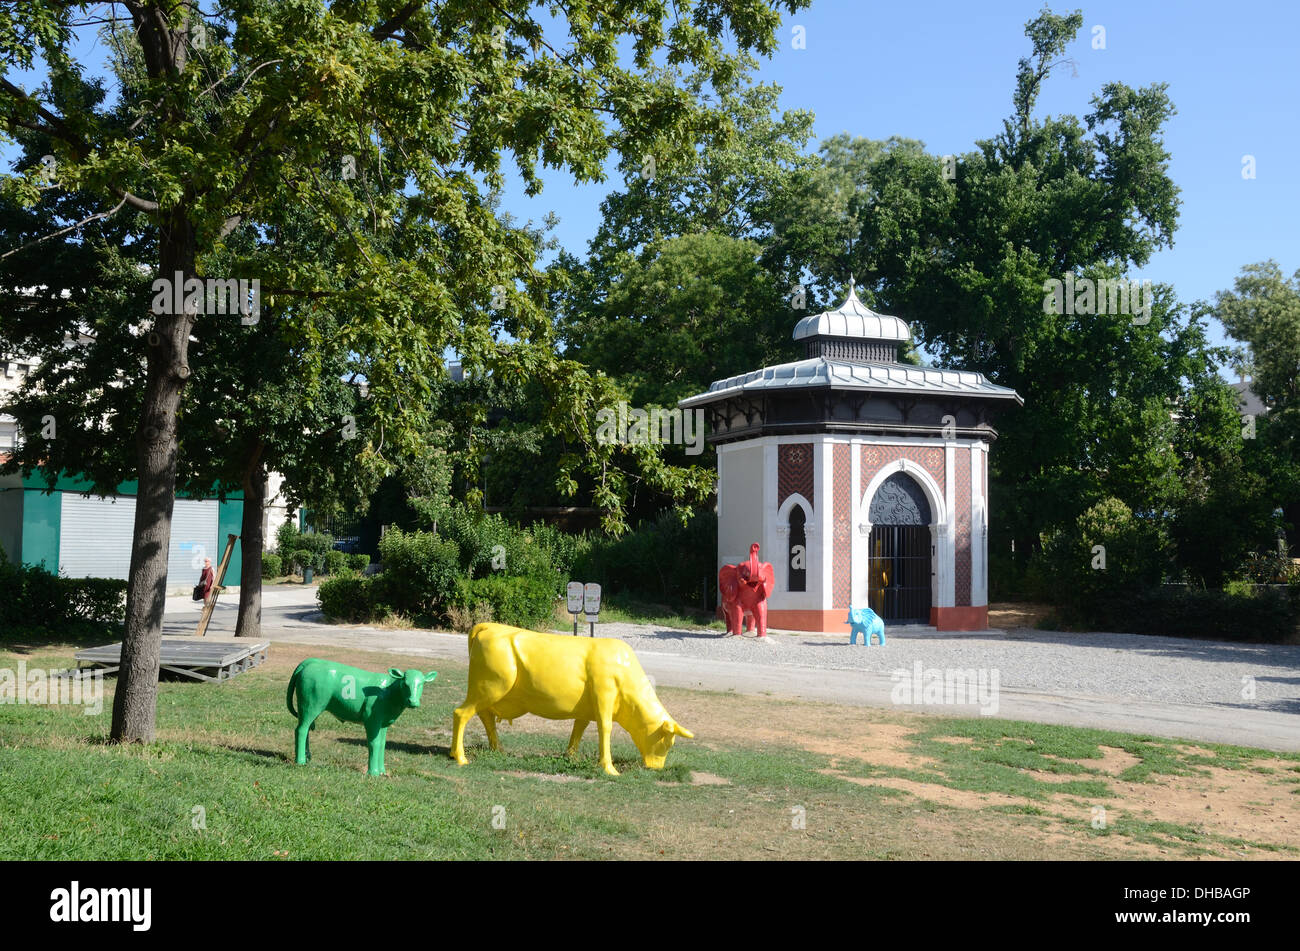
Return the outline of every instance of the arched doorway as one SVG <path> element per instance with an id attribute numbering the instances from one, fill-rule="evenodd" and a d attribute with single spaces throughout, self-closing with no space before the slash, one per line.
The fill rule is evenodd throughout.
<path id="1" fill-rule="evenodd" d="M 886 479 L 878 488 L 870 503 L 869 516 L 871 527 L 868 552 L 868 598 L 870 607 L 885 620 L 929 623 L 932 575 L 931 510 L 923 489 L 911 476 L 899 471 Z"/>

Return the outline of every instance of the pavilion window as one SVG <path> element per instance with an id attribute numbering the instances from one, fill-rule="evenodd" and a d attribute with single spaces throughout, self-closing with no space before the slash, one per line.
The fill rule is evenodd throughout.
<path id="1" fill-rule="evenodd" d="M 806 516 L 801 506 L 795 505 L 791 510 L 789 518 L 788 587 L 789 592 L 806 592 L 807 567 Z"/>

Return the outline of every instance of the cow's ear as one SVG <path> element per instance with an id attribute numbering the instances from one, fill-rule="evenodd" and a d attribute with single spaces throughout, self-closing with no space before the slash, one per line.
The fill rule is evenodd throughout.
<path id="1" fill-rule="evenodd" d="M 403 671 L 402 671 L 394 667 L 389 669 L 388 673 L 393 677 L 400 680 L 403 676 Z"/>
<path id="2" fill-rule="evenodd" d="M 437 671 L 431 671 L 425 675 L 425 681 L 430 682 L 436 679 L 437 675 Z"/>

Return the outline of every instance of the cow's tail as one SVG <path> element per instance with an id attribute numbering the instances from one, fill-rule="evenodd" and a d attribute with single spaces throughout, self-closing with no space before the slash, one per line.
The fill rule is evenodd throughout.
<path id="1" fill-rule="evenodd" d="M 301 674 L 304 664 L 300 664 L 292 674 L 288 684 L 286 695 L 286 703 L 289 713 L 296 718 L 300 715 L 294 708 L 293 700 L 296 688 L 301 677 Z"/>

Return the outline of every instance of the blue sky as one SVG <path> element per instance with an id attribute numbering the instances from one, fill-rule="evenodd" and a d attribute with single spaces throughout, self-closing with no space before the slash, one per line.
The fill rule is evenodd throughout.
<path id="1" fill-rule="evenodd" d="M 1053 74 L 1039 100 L 1038 114 L 1087 114 L 1091 99 L 1106 82 L 1121 81 L 1135 88 L 1163 81 L 1178 112 L 1167 125 L 1165 139 L 1182 204 L 1173 247 L 1159 252 L 1135 277 L 1173 284 L 1181 301 L 1210 300 L 1216 290 L 1228 289 L 1243 265 L 1273 257 L 1288 275 L 1300 268 L 1300 91 L 1300 4 L 1283 0 L 1238 5 L 1130 0 L 1051 7 L 1057 14 L 1082 9 L 1085 26 L 1066 54 L 1077 62 L 1077 79 L 1067 67 Z M 998 132 L 1009 113 L 1017 61 L 1031 50 L 1022 26 L 1042 8 L 1039 0 L 931 0 L 906 4 L 831 0 L 814 0 L 811 9 L 785 18 L 782 49 L 759 67 L 758 79 L 783 86 L 782 106 L 813 111 L 817 140 L 842 132 L 875 139 L 898 135 L 922 140 L 934 154 L 961 153 Z M 599 202 L 617 182 L 575 187 L 569 176 L 549 173 L 543 194 L 529 200 L 517 186 L 508 192 L 503 207 L 521 218 L 538 220 L 550 210 L 561 217 L 555 236 L 567 249 L 581 254 L 599 223 Z M 793 27 L 804 26 L 806 49 L 792 49 Z M 1255 157 L 1256 178 L 1242 177 L 1243 155 Z M 1093 27 L 1105 27 L 1105 49 L 1093 49 Z M 1216 323 L 1212 335 L 1223 342 Z"/>

